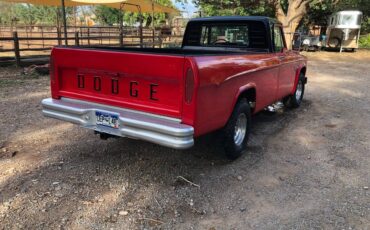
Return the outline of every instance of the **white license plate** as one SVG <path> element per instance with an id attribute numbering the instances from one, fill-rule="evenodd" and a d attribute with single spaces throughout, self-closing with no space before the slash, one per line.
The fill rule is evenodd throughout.
<path id="1" fill-rule="evenodd" d="M 104 126 L 118 129 L 118 120 L 119 120 L 117 115 L 104 112 L 98 111 L 95 112 L 96 118 L 96 124 Z"/>

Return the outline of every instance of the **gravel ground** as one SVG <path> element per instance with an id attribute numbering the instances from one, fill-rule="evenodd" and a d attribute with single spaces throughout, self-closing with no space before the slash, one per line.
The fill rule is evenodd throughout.
<path id="1" fill-rule="evenodd" d="M 63 122 L 42 117 L 40 103 L 41 99 L 49 96 L 48 80 L 46 76 L 22 75 L 20 69 L 0 68 L 0 183 L 0 229 L 213 229 L 370 229 L 370 92 L 370 52 L 360 51 L 356 53 L 337 53 L 331 52 L 309 53 L 308 82 L 304 103 L 296 110 L 280 110 L 275 113 L 262 112 L 253 118 L 254 125 L 248 152 L 238 160 L 231 162 L 222 157 L 222 151 L 215 135 L 208 135 L 198 140 L 194 148 L 184 151 L 178 151 L 139 141 L 124 139 L 101 140 L 91 132 Z M 186 183 L 181 177 L 185 178 L 195 184 Z"/>

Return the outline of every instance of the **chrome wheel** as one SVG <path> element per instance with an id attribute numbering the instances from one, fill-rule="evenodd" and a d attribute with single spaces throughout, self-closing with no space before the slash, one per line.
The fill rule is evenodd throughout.
<path id="1" fill-rule="evenodd" d="M 297 102 L 300 101 L 303 93 L 303 84 L 301 80 L 298 82 L 298 83 L 295 94 L 295 97 Z"/>
<path id="2" fill-rule="evenodd" d="M 234 138 L 234 143 L 239 146 L 240 145 L 242 144 L 244 140 L 246 135 L 247 125 L 247 118 L 246 114 L 242 113 L 240 114 L 239 115 L 237 121 L 235 125 Z"/>

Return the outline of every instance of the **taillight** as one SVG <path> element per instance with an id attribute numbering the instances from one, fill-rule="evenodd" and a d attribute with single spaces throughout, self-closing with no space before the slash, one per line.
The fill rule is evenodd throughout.
<path id="1" fill-rule="evenodd" d="M 191 103 L 193 97 L 194 89 L 194 85 L 195 83 L 193 70 L 190 68 L 188 68 L 186 72 L 185 87 L 185 99 L 186 103 Z"/>
<path id="2" fill-rule="evenodd" d="M 52 55 L 50 58 L 49 65 L 49 67 L 50 79 L 53 84 L 55 80 L 55 74 L 54 63 L 54 59 Z"/>

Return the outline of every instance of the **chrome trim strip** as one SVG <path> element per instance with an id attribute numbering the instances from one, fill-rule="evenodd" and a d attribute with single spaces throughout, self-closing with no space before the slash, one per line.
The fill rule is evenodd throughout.
<path id="1" fill-rule="evenodd" d="M 178 119 L 131 110 L 89 102 L 79 100 L 64 98 L 58 99 L 47 98 L 42 101 L 43 110 L 42 111 L 44 116 L 53 118 L 77 124 L 85 128 L 92 129 L 96 131 L 118 136 L 144 140 L 168 147 L 179 149 L 184 149 L 194 146 L 194 141 L 193 137 L 194 133 L 194 128 L 188 125 L 181 124 L 179 119 Z M 117 115 L 119 118 L 119 128 L 117 129 L 96 125 L 96 111 L 101 111 Z"/>

